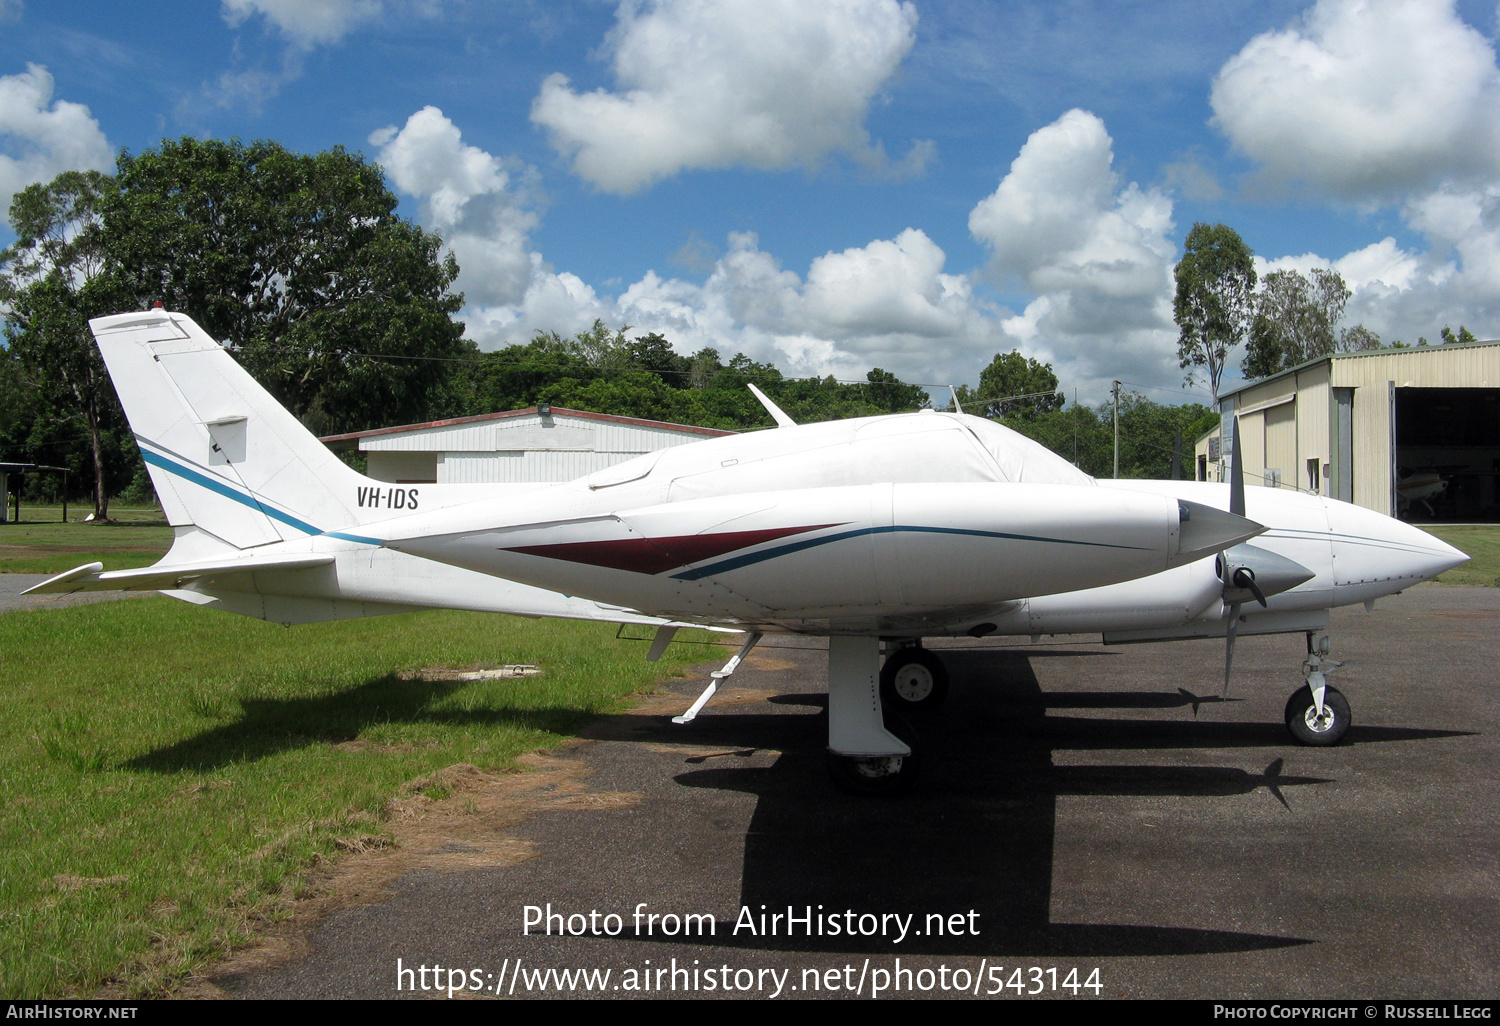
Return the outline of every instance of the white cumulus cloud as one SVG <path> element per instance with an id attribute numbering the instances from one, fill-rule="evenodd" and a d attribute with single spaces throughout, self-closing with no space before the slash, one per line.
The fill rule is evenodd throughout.
<path id="1" fill-rule="evenodd" d="M 986 273 L 1017 284 L 1031 298 L 1020 314 L 984 297 L 969 274 L 948 270 L 945 251 L 917 226 L 858 247 L 824 253 L 799 274 L 762 248 L 753 232 L 731 232 L 717 257 L 705 245 L 706 277 L 696 282 L 650 272 L 610 294 L 549 263 L 528 243 L 539 217 L 527 199 L 529 170 L 464 142 L 458 127 L 432 106 L 370 136 L 395 188 L 420 200 L 422 223 L 442 233 L 460 260 L 468 304 L 462 313 L 469 335 L 486 350 L 526 341 L 538 330 L 574 334 L 600 319 L 613 326 L 628 324 L 634 333 L 659 332 L 684 354 L 708 347 L 775 363 L 790 374 L 859 377 L 876 365 L 920 383 L 973 383 L 994 354 L 1014 349 L 1053 362 L 1062 380 L 1089 400 L 1103 399 L 1111 377 L 1167 386 L 1179 380 L 1171 315 L 1171 203 L 1163 195 L 1121 181 L 1112 168 L 1112 142 L 1097 116 L 1076 110 L 1033 135 L 994 194 L 975 206 L 970 227 L 994 252 Z"/>
<path id="2" fill-rule="evenodd" d="M 573 157 L 573 171 L 605 191 L 626 194 L 685 169 L 742 166 L 765 169 L 815 165 L 829 153 L 842 152 L 873 166 L 884 163 L 883 151 L 869 140 L 864 121 L 868 108 L 915 42 L 916 8 L 894 0 L 648 0 L 644 3 L 624 1 L 607 44 L 618 89 L 577 93 L 561 73 L 546 78 L 534 102 L 531 120 L 547 128 L 556 149 Z M 931 143 L 918 143 L 896 172 L 917 172 L 932 152 Z"/>
<path id="3" fill-rule="evenodd" d="M 1352 289 L 1344 324 L 1362 323 L 1389 341 L 1436 337 L 1442 326 L 1464 324 L 1482 338 L 1500 337 L 1500 72 L 1491 42 L 1460 18 L 1452 0 L 1321 0 L 1292 26 L 1255 37 L 1218 72 L 1211 96 L 1216 123 L 1240 150 L 1260 164 L 1262 178 L 1279 184 L 1300 183 L 1372 209 L 1394 205 L 1408 229 L 1425 237 L 1426 249 L 1405 248 L 1390 236 L 1339 257 L 1307 253 L 1258 262 L 1262 271 L 1333 267 Z"/>
<path id="4" fill-rule="evenodd" d="M 398 190 L 421 200 L 423 224 L 441 234 L 458 259 L 462 271 L 457 284 L 472 304 L 507 304 L 521 301 L 540 267 L 540 258 L 528 249 L 528 235 L 540 220 L 534 206 L 534 171 L 518 161 L 499 158 L 462 141 L 460 130 L 437 108 L 430 105 L 413 114 L 400 129 L 392 124 L 373 133 L 368 140 L 380 149 L 377 157 Z"/>
<path id="5" fill-rule="evenodd" d="M 1242 152 L 1262 165 L 1262 174 L 1272 182 L 1306 182 L 1344 199 L 1381 199 L 1448 178 L 1482 179 L 1500 172 L 1500 76 L 1491 42 L 1458 16 L 1452 0 L 1321 0 L 1291 27 L 1256 36 L 1218 72 L 1211 95 L 1215 123 Z"/>
<path id="6" fill-rule="evenodd" d="M 792 375 L 861 376 L 874 365 L 893 370 L 909 381 L 957 383 L 974 379 L 996 350 L 1015 347 L 1001 326 L 1007 311 L 976 300 L 967 276 L 944 273 L 944 252 L 919 229 L 906 229 L 895 238 L 821 256 L 812 263 L 805 280 L 761 248 L 754 233 L 730 233 L 725 251 L 702 284 L 647 273 L 614 297 L 602 297 L 572 274 L 551 272 L 538 258 L 531 281 L 520 301 L 465 310 L 470 333 L 485 349 L 527 340 L 536 330 L 579 331 L 601 317 L 609 324 L 630 324 L 634 332 L 660 332 L 683 354 L 712 346 L 726 358 L 736 352 L 776 364 Z"/>
<path id="7" fill-rule="evenodd" d="M 1176 376 L 1176 331 L 1171 314 L 1172 276 L 1175 254 L 1171 200 L 1159 192 L 1124 183 L 1113 170 L 1112 140 L 1100 118 L 1077 108 L 1031 135 L 994 193 L 977 204 L 969 216 L 970 232 L 992 251 L 987 272 L 1001 283 L 1023 287 L 1037 297 L 1004 325 L 1011 334 L 1024 340 L 1035 355 L 1052 361 L 1061 379 L 1097 394 L 1100 383 L 1116 377 L 1149 384 L 1171 382 Z"/>
<path id="8" fill-rule="evenodd" d="M 899 334 L 941 339 L 961 332 L 972 302 L 972 291 L 966 276 L 944 274 L 945 253 L 920 230 L 908 227 L 893 240 L 874 240 L 866 246 L 827 254 L 812 261 L 805 291 L 807 311 L 820 324 L 849 333 Z"/>
<path id="9" fill-rule="evenodd" d="M 430 17 L 440 12 L 440 0 L 221 0 L 221 16 L 232 29 L 258 17 L 275 28 L 286 43 L 278 68 L 234 66 L 220 73 L 212 82 L 205 82 L 197 94 L 186 96 L 179 103 L 175 114 L 184 121 L 195 122 L 210 108 L 245 110 L 256 116 L 288 85 L 303 76 L 308 53 L 319 46 L 334 46 L 359 27 L 378 20 L 389 12 L 407 12 Z"/>
<path id="10" fill-rule="evenodd" d="M 47 181 L 66 170 L 113 170 L 114 151 L 87 106 L 62 100 L 53 101 L 54 80 L 46 68 L 30 63 L 24 73 L 0 77 L 0 214 L 8 210 L 14 193 L 34 182 Z"/>
<path id="11" fill-rule="evenodd" d="M 372 20 L 382 13 L 382 0 L 222 0 L 222 17 L 234 28 L 257 15 L 262 16 L 292 42 L 305 48 L 338 42 L 359 24 Z"/>
<path id="12" fill-rule="evenodd" d="M 1429 247 L 1424 251 L 1404 249 L 1390 237 L 1335 258 L 1311 252 L 1256 261 L 1259 273 L 1288 269 L 1306 274 L 1314 267 L 1330 268 L 1339 272 L 1353 293 L 1345 310 L 1344 325 L 1363 324 L 1388 341 L 1401 340 L 1410 343 L 1423 336 L 1435 341 L 1442 326 L 1467 326 L 1482 339 L 1500 338 L 1500 186 L 1448 186 L 1416 195 L 1404 204 L 1401 215 L 1409 228 L 1424 235 Z"/>

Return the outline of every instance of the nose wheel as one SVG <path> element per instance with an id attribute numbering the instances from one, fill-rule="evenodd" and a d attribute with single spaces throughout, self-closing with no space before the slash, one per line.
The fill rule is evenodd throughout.
<path id="1" fill-rule="evenodd" d="M 1349 704 L 1341 692 L 1326 683 L 1326 675 L 1342 663 L 1328 658 L 1331 643 L 1326 636 L 1314 643 L 1313 636 L 1308 634 L 1308 657 L 1303 665 L 1306 684 L 1291 696 L 1285 708 L 1285 724 L 1297 743 L 1312 746 L 1329 746 L 1338 743 L 1346 733 L 1352 721 Z"/>
<path id="2" fill-rule="evenodd" d="M 1285 723 L 1293 738 L 1301 744 L 1312 746 L 1329 746 L 1337 743 L 1347 731 L 1351 722 L 1350 706 L 1341 692 L 1330 686 L 1325 686 L 1321 711 L 1317 708 L 1311 689 L 1305 685 L 1292 695 L 1285 708 Z"/>
<path id="3" fill-rule="evenodd" d="M 928 650 L 914 646 L 899 649 L 887 657 L 880 673 L 881 697 L 886 708 L 908 712 L 933 710 L 941 705 L 948 693 L 948 674 L 942 660 Z"/>

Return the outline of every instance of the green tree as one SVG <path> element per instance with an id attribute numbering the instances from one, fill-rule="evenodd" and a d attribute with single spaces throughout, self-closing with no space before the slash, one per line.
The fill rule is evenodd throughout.
<path id="1" fill-rule="evenodd" d="M 1065 398 L 1058 388 L 1058 380 L 1051 365 L 1024 356 L 1018 351 L 995 355 L 990 364 L 981 371 L 977 389 L 971 390 L 962 385 L 957 390 L 959 403 L 965 411 L 990 418 L 1017 418 L 1033 420 L 1039 416 L 1062 409 Z"/>
<path id="2" fill-rule="evenodd" d="M 676 353 L 667 339 L 655 332 L 628 342 L 627 349 L 631 365 L 662 378 L 664 384 L 681 389 L 688 388 L 692 361 Z"/>
<path id="3" fill-rule="evenodd" d="M 1184 476 L 1191 477 L 1194 443 L 1218 421 L 1217 414 L 1201 404 L 1164 405 L 1156 403 L 1137 393 L 1123 392 L 1121 396 L 1120 427 L 1121 451 L 1121 476 L 1128 478 L 1165 479 L 1170 478 L 1174 447 L 1179 446 L 1180 469 Z M 1101 421 L 1112 414 L 1110 405 L 1100 406 Z"/>
<path id="4" fill-rule="evenodd" d="M 1231 351 L 1246 339 L 1253 310 L 1253 294 L 1257 278 L 1250 249 L 1235 230 L 1222 224 L 1194 223 L 1184 243 L 1184 255 L 1175 268 L 1174 318 L 1179 327 L 1178 355 L 1181 368 L 1203 368 L 1216 406 L 1221 379 Z"/>
<path id="5" fill-rule="evenodd" d="M 659 333 L 628 339 L 628 327 L 612 330 L 600 322 L 568 339 L 555 332 L 538 332 L 529 342 L 482 355 L 472 371 L 474 413 L 520 408 L 543 402 L 556 406 L 729 429 L 769 426 L 772 419 L 745 386 L 756 383 L 796 421 L 807 422 L 916 410 L 928 404 L 926 392 L 877 367 L 866 374 L 866 383 L 844 384 L 831 379 L 787 379 L 777 367 L 737 354 L 725 364 L 717 350 L 707 347 L 690 357 L 677 354 Z"/>
<path id="6" fill-rule="evenodd" d="M 1348 352 L 1367 351 L 1382 348 L 1382 343 L 1378 334 L 1359 323 L 1351 327 L 1341 330 L 1336 348 L 1337 352 Z"/>
<path id="7" fill-rule="evenodd" d="M 119 311 L 120 297 L 114 286 L 100 212 L 115 185 L 111 179 L 95 171 L 69 171 L 46 183 L 33 183 L 15 195 L 7 216 L 17 241 L 0 254 L 0 315 L 4 316 L 8 358 L 16 363 L 11 374 L 30 385 L 27 434 L 30 444 L 48 443 L 47 462 L 67 460 L 65 442 L 81 423 L 87 435 L 87 466 L 79 467 L 92 482 L 95 518 L 107 519 L 109 495 L 133 476 L 134 444 L 116 437 L 122 418 L 112 385 L 86 323 L 92 317 Z"/>
<path id="8" fill-rule="evenodd" d="M 1477 341 L 1476 337 L 1466 327 L 1461 325 L 1458 334 L 1454 335 L 1446 324 L 1440 331 L 1440 336 L 1444 344 L 1465 344 Z"/>
<path id="9" fill-rule="evenodd" d="M 1120 471 L 1123 478 L 1167 479 L 1170 475 L 1174 446 L 1180 445 L 1181 469 L 1184 476 L 1190 476 L 1194 442 L 1218 422 L 1217 414 L 1201 404 L 1167 405 L 1155 403 L 1137 392 L 1121 392 L 1120 427 Z M 1113 468 L 1113 404 L 1108 402 L 1093 408 L 1079 403 L 1029 418 L 1019 417 L 1001 419 L 1003 424 L 1031 438 L 1096 477 L 1109 477 Z"/>
<path id="10" fill-rule="evenodd" d="M 242 363 L 286 406 L 316 431 L 329 432 L 415 421 L 453 412 L 452 361 L 476 355 L 454 316 L 463 298 L 450 289 L 459 270 L 452 256 L 441 255 L 441 239 L 395 216 L 396 198 L 386 187 L 379 167 L 338 147 L 315 155 L 294 154 L 277 143 L 184 139 L 136 155 L 120 154 L 115 189 L 102 201 L 102 221 L 120 293 L 138 308 L 157 300 L 193 316 L 212 336 L 233 345 Z"/>
<path id="11" fill-rule="evenodd" d="M 1256 378 L 1273 374 L 1304 362 L 1339 352 L 1350 352 L 1380 348 L 1380 337 L 1361 324 L 1340 330 L 1337 326 L 1352 293 L 1339 273 L 1331 269 L 1314 268 L 1307 277 L 1294 270 L 1277 271 L 1266 275 L 1259 294 L 1247 352 L 1242 368 L 1247 377 Z"/>
<path id="12" fill-rule="evenodd" d="M 1101 417 L 1100 413 L 1087 405 L 1075 403 L 1061 409 L 1029 418 L 1002 419 L 1005 425 L 1038 442 L 1092 476 L 1102 477 L 1110 475 L 1112 464 L 1112 424 L 1107 414 Z"/>

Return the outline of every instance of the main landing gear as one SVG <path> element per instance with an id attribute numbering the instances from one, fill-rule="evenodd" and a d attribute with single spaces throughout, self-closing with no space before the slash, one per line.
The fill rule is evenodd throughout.
<path id="1" fill-rule="evenodd" d="M 920 642 L 895 649 L 886 659 L 880 674 L 881 698 L 888 709 L 906 711 L 930 711 L 941 705 L 948 693 L 948 674 L 941 659 L 921 646 Z"/>
<path id="2" fill-rule="evenodd" d="M 947 675 L 940 661 L 916 646 L 894 652 L 881 671 L 879 637 L 830 637 L 829 642 L 829 738 L 826 757 L 829 773 L 838 787 L 853 794 L 889 794 L 907 788 L 917 773 L 916 736 L 897 714 L 887 720 L 881 703 L 888 681 L 894 707 L 933 708 L 946 695 Z M 763 636 L 750 632 L 735 655 L 717 672 L 706 689 L 685 713 L 672 719 L 677 724 L 689 724 Z M 670 640 L 673 628 L 661 628 L 647 658 L 657 658 Z"/>
<path id="3" fill-rule="evenodd" d="M 1330 746 L 1342 739 L 1352 722 L 1349 704 L 1340 691 L 1326 684 L 1326 674 L 1342 665 L 1340 661 L 1327 658 L 1331 648 L 1330 639 L 1325 636 L 1315 641 L 1310 632 L 1307 636 L 1308 655 L 1303 665 L 1306 684 L 1291 696 L 1285 708 L 1286 727 L 1298 743 L 1311 746 Z"/>
<path id="4" fill-rule="evenodd" d="M 834 783 L 842 790 L 856 794 L 890 794 L 908 787 L 917 774 L 919 761 L 911 731 L 894 717 L 888 722 L 882 707 L 882 673 L 880 667 L 880 640 L 875 637 L 834 637 L 829 639 L 829 737 L 826 762 Z"/>

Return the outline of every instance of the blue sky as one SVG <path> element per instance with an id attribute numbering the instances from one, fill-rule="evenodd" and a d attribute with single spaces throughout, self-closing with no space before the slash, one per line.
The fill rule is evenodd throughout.
<path id="1" fill-rule="evenodd" d="M 1097 401 L 1115 376 L 1183 397 L 1170 315 L 1170 269 L 1194 220 L 1234 225 L 1269 267 L 1334 265 L 1355 289 L 1346 320 L 1407 341 L 1463 322 L 1485 339 L 1500 333 L 1500 89 L 1493 4 L 1432 0 L 1274 0 L 1152 4 L 737 0 L 545 3 L 448 0 L 247 0 L 119 5 L 0 0 L 0 197 L 70 167 L 108 167 L 119 148 L 139 151 L 180 135 L 274 139 L 305 152 L 341 144 L 382 162 L 407 216 L 444 235 L 462 263 L 468 333 L 488 349 L 543 330 L 577 331 L 597 318 L 663 333 L 685 352 L 708 344 L 802 372 L 857 377 L 874 364 L 921 382 L 973 382 L 994 352 L 1016 349 L 1054 364 L 1065 387 Z"/>

